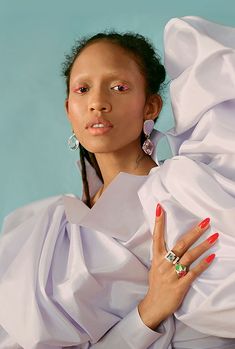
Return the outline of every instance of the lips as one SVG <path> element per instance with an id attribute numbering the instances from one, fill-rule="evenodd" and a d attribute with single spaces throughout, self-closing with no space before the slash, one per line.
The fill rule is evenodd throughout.
<path id="1" fill-rule="evenodd" d="M 96 119 L 91 121 L 87 123 L 86 128 L 90 128 L 91 127 L 95 124 L 97 124 L 101 123 L 106 127 L 113 127 L 113 124 L 110 122 L 101 118 L 96 118 Z"/>

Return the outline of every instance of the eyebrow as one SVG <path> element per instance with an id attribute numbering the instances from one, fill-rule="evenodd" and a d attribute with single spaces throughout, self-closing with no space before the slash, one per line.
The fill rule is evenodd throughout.
<path id="1" fill-rule="evenodd" d="M 120 76 L 120 75 L 124 75 L 124 72 L 118 72 L 112 71 L 114 72 L 110 72 L 105 74 L 105 78 L 116 78 Z M 90 78 L 89 74 L 79 74 L 81 75 L 77 75 L 76 79 L 90 79 Z"/>

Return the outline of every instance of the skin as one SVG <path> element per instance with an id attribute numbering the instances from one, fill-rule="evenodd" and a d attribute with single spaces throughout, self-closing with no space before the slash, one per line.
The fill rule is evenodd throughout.
<path id="1" fill-rule="evenodd" d="M 144 175 L 148 174 L 152 167 L 158 166 L 150 156 L 144 153 L 140 144 L 140 136 L 144 120 L 151 119 L 155 119 L 160 113 L 162 106 L 162 100 L 159 94 L 154 94 L 147 99 L 145 91 L 145 78 L 141 73 L 139 67 L 133 57 L 120 47 L 104 40 L 87 46 L 76 59 L 71 72 L 70 83 L 70 92 L 68 97 L 65 102 L 65 107 L 68 118 L 77 137 L 83 146 L 89 151 L 95 154 L 99 166 L 104 180 L 104 185 L 103 189 L 105 189 L 119 172 L 125 172 L 140 175 Z M 114 125 L 110 132 L 103 135 L 91 135 L 85 127 L 87 122 L 94 120 L 98 121 L 100 116 L 109 121 Z M 115 72 L 114 78 L 108 75 Z M 87 74 L 86 78 L 83 74 Z"/>
<path id="2" fill-rule="evenodd" d="M 99 166 L 104 180 L 103 191 L 120 171 L 138 175 L 147 175 L 151 169 L 158 165 L 141 149 L 140 136 L 144 120 L 157 118 L 162 108 L 162 99 L 157 93 L 147 98 L 145 92 L 145 78 L 141 73 L 138 65 L 131 55 L 120 47 L 106 41 L 101 41 L 86 47 L 76 59 L 71 72 L 69 95 L 65 102 L 67 116 L 78 139 L 87 150 L 95 154 Z M 149 328 L 154 329 L 165 319 L 176 311 L 182 302 L 191 284 L 210 264 L 202 260 L 182 278 L 179 280 L 173 265 L 163 257 L 166 253 L 164 234 L 165 226 L 164 209 L 156 220 L 153 235 L 153 258 L 149 274 L 149 285 L 148 292 L 138 306 L 138 310 L 142 320 Z M 207 240 L 189 251 L 190 246 L 209 228 L 209 224 L 202 229 L 197 226 L 188 231 L 177 243 L 172 250 L 181 258 L 180 263 L 189 266 L 215 243 L 210 244 Z M 101 135 L 91 135 L 86 128 L 87 122 L 94 121 L 98 122 L 101 116 L 112 123 L 114 127 L 108 133 Z M 93 199 L 93 205 L 99 196 L 99 191 Z M 115 76 L 109 76 L 115 71 Z M 118 85 L 122 86 L 121 91 Z"/>
<path id="3" fill-rule="evenodd" d="M 150 328 L 154 330 L 164 320 L 178 309 L 187 293 L 194 280 L 204 271 L 209 267 L 213 260 L 209 262 L 205 259 L 211 255 L 209 253 L 206 258 L 202 259 L 192 268 L 188 272 L 185 276 L 179 278 L 174 269 L 174 265 L 164 258 L 167 252 L 165 245 L 164 235 L 165 227 L 165 213 L 162 207 L 162 212 L 160 216 L 156 217 L 153 235 L 153 254 L 152 263 L 150 268 L 148 277 L 149 281 L 149 286 L 147 294 L 138 306 L 138 310 L 143 322 Z M 195 247 L 190 249 L 190 248 L 203 234 L 210 226 L 210 222 L 201 229 L 200 222 L 181 237 L 172 249 L 176 255 L 180 257 L 179 263 L 188 267 L 215 244 L 217 240 L 209 242 L 209 240 L 213 234 L 207 239 Z"/>

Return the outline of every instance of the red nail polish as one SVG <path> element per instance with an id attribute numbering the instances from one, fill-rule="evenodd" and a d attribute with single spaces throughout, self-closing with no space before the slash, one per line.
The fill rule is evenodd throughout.
<path id="1" fill-rule="evenodd" d="M 202 229 L 206 227 L 209 223 L 210 222 L 210 218 L 209 217 L 203 220 L 203 221 L 198 224 L 198 226 Z"/>
<path id="2" fill-rule="evenodd" d="M 209 263 L 208 264 L 212 262 L 215 257 L 215 254 L 214 253 L 210 255 L 205 259 L 205 262 Z"/>
<path id="3" fill-rule="evenodd" d="M 159 217 L 161 215 L 162 209 L 160 205 L 161 204 L 158 204 L 156 210 L 156 217 Z"/>
<path id="4" fill-rule="evenodd" d="M 215 242 L 219 236 L 219 233 L 214 233 L 214 234 L 207 238 L 207 241 L 211 244 Z"/>

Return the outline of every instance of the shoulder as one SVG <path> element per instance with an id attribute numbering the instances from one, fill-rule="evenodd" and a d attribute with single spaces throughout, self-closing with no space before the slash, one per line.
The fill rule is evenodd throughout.
<path id="1" fill-rule="evenodd" d="M 63 204 L 63 199 L 64 195 L 62 194 L 60 195 L 52 196 L 47 198 L 39 199 L 41 200 L 36 200 L 32 202 L 17 208 L 4 217 L 3 223 L 2 230 L 0 235 L 5 234 L 12 230 L 23 223 L 29 221 L 31 218 L 39 216 L 42 213 L 48 212 L 48 210 L 52 209 L 57 206 L 61 204 Z"/>

